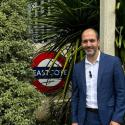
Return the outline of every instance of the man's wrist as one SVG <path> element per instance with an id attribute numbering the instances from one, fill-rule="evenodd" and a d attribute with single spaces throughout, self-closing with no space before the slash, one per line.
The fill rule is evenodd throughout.
<path id="1" fill-rule="evenodd" d="M 110 124 L 111 125 L 119 125 L 121 124 L 115 121 L 111 121 Z"/>
<path id="2" fill-rule="evenodd" d="M 78 125 L 78 123 L 72 123 L 72 125 Z"/>

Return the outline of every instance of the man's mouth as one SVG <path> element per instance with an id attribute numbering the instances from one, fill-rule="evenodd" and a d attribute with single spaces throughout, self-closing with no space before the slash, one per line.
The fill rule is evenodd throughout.
<path id="1" fill-rule="evenodd" d="M 92 48 L 86 48 L 87 51 L 92 51 L 94 49 Z"/>

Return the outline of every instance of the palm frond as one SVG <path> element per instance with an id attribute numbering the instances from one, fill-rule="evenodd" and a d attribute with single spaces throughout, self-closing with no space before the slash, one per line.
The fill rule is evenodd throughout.
<path id="1" fill-rule="evenodd" d="M 48 13 L 42 13 L 37 16 L 33 18 L 33 22 L 32 23 L 38 22 L 38 24 L 44 26 L 43 28 L 47 31 L 39 34 L 41 39 L 41 41 L 47 40 L 47 44 L 41 48 L 41 52 L 46 50 L 49 51 L 55 51 L 57 54 L 50 68 L 53 66 L 59 56 L 66 51 L 65 54 L 66 59 L 62 72 L 68 67 L 68 73 L 65 81 L 65 85 L 63 94 L 65 95 L 68 89 L 70 82 L 68 82 L 72 79 L 70 79 L 73 66 L 75 63 L 81 61 L 84 57 L 84 53 L 80 45 L 80 36 L 82 31 L 86 28 L 92 27 L 98 30 L 99 26 L 99 0 L 51 0 L 48 2 L 43 3 L 40 7 L 45 8 Z"/>

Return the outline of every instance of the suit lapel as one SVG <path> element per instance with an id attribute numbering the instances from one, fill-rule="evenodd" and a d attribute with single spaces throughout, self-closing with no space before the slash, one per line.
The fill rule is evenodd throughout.
<path id="1" fill-rule="evenodd" d="M 81 71 L 80 69 L 81 73 L 81 75 L 82 81 L 81 79 L 83 87 L 83 90 L 86 94 L 86 79 L 85 66 L 85 60 L 83 60 L 81 64 Z"/>
<path id="2" fill-rule="evenodd" d="M 101 52 L 99 64 L 98 75 L 97 84 L 97 88 L 98 88 L 101 82 L 101 77 L 102 79 L 103 72 L 105 65 L 104 58 L 104 54 L 102 53 Z"/>

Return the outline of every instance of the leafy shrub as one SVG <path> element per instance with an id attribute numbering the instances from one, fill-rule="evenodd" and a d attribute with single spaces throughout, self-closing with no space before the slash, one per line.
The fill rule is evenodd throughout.
<path id="1" fill-rule="evenodd" d="M 0 21 L 1 19 L 0 24 L 0 40 L 6 39 L 11 40 L 15 40 L 26 39 L 27 33 L 26 35 L 27 27 L 27 12 L 28 14 L 27 9 L 27 0 L 1 0 L 0 3 Z"/>
<path id="2" fill-rule="evenodd" d="M 33 53 L 34 51 L 33 47 L 31 43 L 27 41 L 9 41 L 5 40 L 0 42 L 0 76 L 6 75 L 9 76 L 14 76 L 19 80 L 30 80 L 31 82 L 32 74 L 32 69 L 30 68 L 31 62 L 31 58 L 33 57 Z"/>
<path id="3" fill-rule="evenodd" d="M 35 118 L 34 112 L 37 107 L 41 104 L 41 99 L 42 101 L 44 97 L 45 99 L 45 96 L 38 92 L 36 90 L 33 86 L 28 83 L 22 81 L 18 81 L 15 77 L 8 77 L 0 76 L 0 120 L 1 118 L 0 123 L 2 125 L 7 125 L 11 124 L 16 125 L 34 125 L 36 121 Z"/>
<path id="4" fill-rule="evenodd" d="M 31 64 L 31 58 L 32 60 L 34 50 L 32 44 L 28 41 L 10 41 L 4 40 L 0 42 L 0 125 L 34 125 L 36 124 L 36 120 L 35 113 L 34 113 L 38 106 L 40 106 L 43 99 L 44 101 L 46 97 L 40 93 L 31 85 L 32 77 L 33 72 L 30 66 Z"/>

